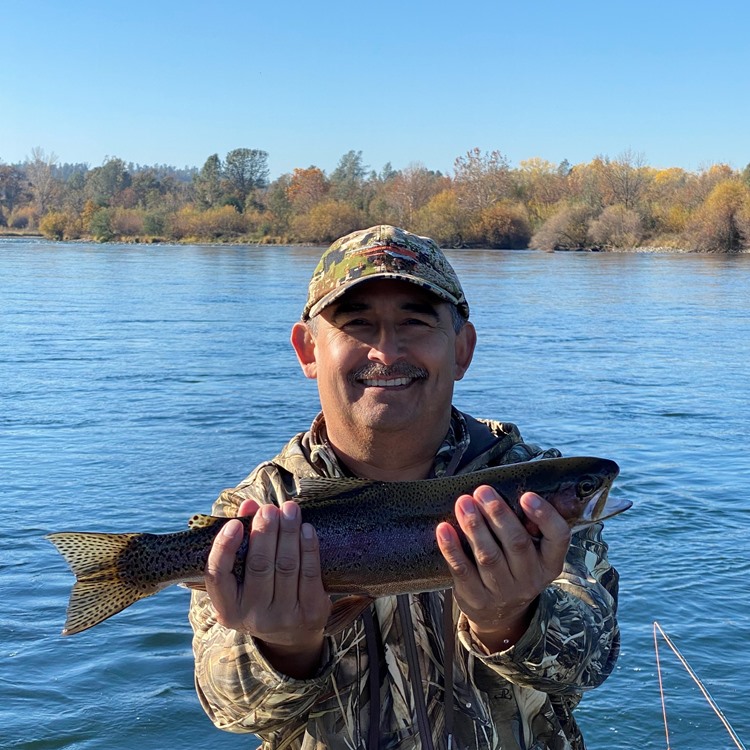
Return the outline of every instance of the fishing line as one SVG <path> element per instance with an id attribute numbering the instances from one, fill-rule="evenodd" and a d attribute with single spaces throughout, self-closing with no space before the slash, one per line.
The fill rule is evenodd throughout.
<path id="1" fill-rule="evenodd" d="M 737 747 L 741 750 L 746 750 L 745 746 L 741 741 L 703 683 L 657 621 L 654 621 L 653 626 L 654 644 L 660 692 L 667 745 L 667 750 L 670 750 L 668 726 L 664 691 L 663 687 L 658 647 L 657 630 L 678 658 L 688 673 L 698 686 L 707 701 L 719 718 Z"/>

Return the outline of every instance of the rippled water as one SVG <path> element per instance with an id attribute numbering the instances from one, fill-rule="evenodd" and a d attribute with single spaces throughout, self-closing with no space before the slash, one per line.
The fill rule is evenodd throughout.
<path id="1" fill-rule="evenodd" d="M 105 246 L 2 240 L 0 244 L 0 473 L 0 748 L 100 750 L 187 748 L 253 748 L 255 739 L 218 732 L 205 717 L 193 692 L 187 592 L 173 587 L 79 636 L 59 638 L 71 577 L 42 534 L 61 529 L 173 531 L 277 449 L 293 431 L 306 429 L 317 408 L 315 385 L 303 379 L 286 338 L 302 306 L 304 289 L 319 251 L 307 248 Z M 661 622 L 746 743 L 750 735 L 746 701 L 750 638 L 748 579 L 750 572 L 750 404 L 750 256 L 553 254 L 475 250 L 450 253 L 466 288 L 481 339 L 472 369 L 457 389 L 456 404 L 472 414 L 516 421 L 529 441 L 560 447 L 564 453 L 596 453 L 617 459 L 623 469 L 615 491 L 635 501 L 633 510 L 607 524 L 612 559 L 621 572 L 622 657 L 610 681 L 586 697 L 578 713 L 590 748 L 625 750 L 665 746 L 651 622 Z M 735 746 L 671 651 L 660 648 L 672 747 L 730 748 Z"/>

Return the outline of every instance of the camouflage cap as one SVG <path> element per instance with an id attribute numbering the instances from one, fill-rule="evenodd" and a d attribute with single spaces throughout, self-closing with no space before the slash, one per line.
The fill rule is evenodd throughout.
<path id="1" fill-rule="evenodd" d="M 432 240 L 389 225 L 380 225 L 354 232 L 335 241 L 323 254 L 314 272 L 309 285 L 307 302 L 302 314 L 303 321 L 313 317 L 355 285 L 376 278 L 396 279 L 410 282 L 430 291 L 442 299 L 455 305 L 466 319 L 469 315 L 469 307 L 457 276 L 438 245 Z"/>

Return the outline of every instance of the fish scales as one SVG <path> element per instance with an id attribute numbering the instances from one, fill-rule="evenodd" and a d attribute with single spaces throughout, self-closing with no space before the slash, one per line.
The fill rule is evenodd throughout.
<path id="1" fill-rule="evenodd" d="M 437 479 L 401 482 L 380 482 L 358 479 L 305 478 L 298 480 L 297 496 L 303 521 L 314 525 L 319 539 L 323 583 L 328 593 L 350 595 L 335 602 L 328 632 L 334 632 L 347 624 L 378 596 L 435 590 L 449 587 L 452 580 L 435 540 L 435 528 L 445 520 L 456 528 L 468 552 L 469 548 L 452 511 L 457 498 L 484 484 L 491 484 L 521 518 L 519 499 L 525 491 L 534 491 L 549 501 L 574 530 L 610 517 L 630 507 L 630 502 L 609 497 L 609 490 L 620 469 L 615 462 L 600 458 L 583 457 L 535 460 Z M 178 582 L 199 589 L 213 540 L 228 518 L 197 515 L 190 519 L 188 530 L 169 534 L 110 534 L 74 532 L 53 533 L 48 536 L 76 575 L 63 634 L 72 634 L 94 626 L 138 600 Z M 247 532 L 235 559 L 234 574 L 240 582 L 243 577 L 251 517 L 241 519 Z"/>

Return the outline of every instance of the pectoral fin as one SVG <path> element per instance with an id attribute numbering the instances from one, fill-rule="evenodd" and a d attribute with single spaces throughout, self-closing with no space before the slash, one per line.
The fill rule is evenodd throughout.
<path id="1" fill-rule="evenodd" d="M 352 595 L 343 597 L 333 602 L 332 611 L 326 624 L 325 631 L 325 635 L 334 635 L 340 632 L 352 623 L 376 600 L 372 597 L 359 595 Z"/>

